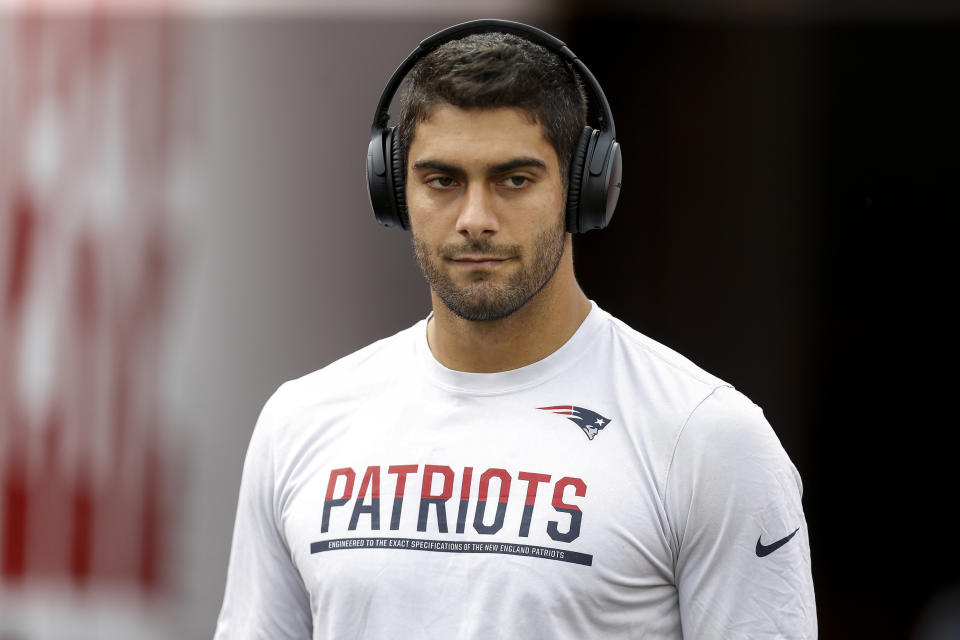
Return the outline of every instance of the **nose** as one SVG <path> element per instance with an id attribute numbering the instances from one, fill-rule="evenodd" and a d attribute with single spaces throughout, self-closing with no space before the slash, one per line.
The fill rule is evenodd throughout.
<path id="1" fill-rule="evenodd" d="M 494 195 L 490 193 L 486 185 L 479 183 L 473 183 L 468 186 L 463 202 L 463 206 L 458 217 L 456 227 L 457 232 L 468 239 L 478 239 L 491 236 L 499 231 L 499 220 L 495 210 Z"/>

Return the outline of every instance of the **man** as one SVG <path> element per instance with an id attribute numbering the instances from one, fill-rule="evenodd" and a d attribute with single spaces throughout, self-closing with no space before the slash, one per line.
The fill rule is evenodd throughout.
<path id="1" fill-rule="evenodd" d="M 417 325 L 280 388 L 263 409 L 247 453 L 218 638 L 815 638 L 815 608 L 799 476 L 759 409 L 732 387 L 621 323 L 589 301 L 573 277 L 570 202 L 587 196 L 568 184 L 582 185 L 607 131 L 590 134 L 583 91 L 569 58 L 513 33 L 476 33 L 425 47 L 409 76 L 400 122 L 381 142 L 376 125 L 370 163 L 372 177 L 398 171 L 389 208 L 411 232 L 416 257 L 430 286 L 433 312 Z M 383 170 L 382 148 L 401 165 Z M 609 145 L 597 165 L 620 160 Z M 372 191 L 374 206 L 387 207 Z"/>

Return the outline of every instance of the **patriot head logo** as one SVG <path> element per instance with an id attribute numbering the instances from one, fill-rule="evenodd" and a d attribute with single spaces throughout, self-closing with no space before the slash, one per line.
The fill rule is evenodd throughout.
<path id="1" fill-rule="evenodd" d="M 558 405 L 560 406 L 541 407 L 537 409 L 551 411 L 554 413 L 565 416 L 581 428 L 590 441 L 612 420 L 586 408 L 570 405 Z"/>

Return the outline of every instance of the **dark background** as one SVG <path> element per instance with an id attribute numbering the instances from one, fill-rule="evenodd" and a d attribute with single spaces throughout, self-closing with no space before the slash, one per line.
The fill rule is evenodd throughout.
<path id="1" fill-rule="evenodd" d="M 735 385 L 762 407 L 803 478 L 821 638 L 960 637 L 957 625 L 945 636 L 933 635 L 933 607 L 960 584 L 951 523 L 957 507 L 954 424 L 948 414 L 954 350 L 946 306 L 956 295 L 952 226 L 960 165 L 960 21 L 919 15 L 898 19 L 867 14 L 694 17 L 591 9 L 577 9 L 563 38 L 596 75 L 612 104 L 624 158 L 624 185 L 616 216 L 607 231 L 585 234 L 574 241 L 578 276 L 588 295 L 621 319 Z M 960 617 L 960 599 L 942 609 Z"/>
<path id="2" fill-rule="evenodd" d="M 929 632 L 936 600 L 960 617 L 960 576 L 952 526 L 957 492 L 948 385 L 955 359 L 946 304 L 957 297 L 951 252 L 960 110 L 960 3 L 956 0 L 624 0 L 616 10 L 612 0 L 518 0 L 516 17 L 554 32 L 569 43 L 599 78 L 612 103 L 624 154 L 624 191 L 612 226 L 575 239 L 578 274 L 589 296 L 628 323 L 734 384 L 762 406 L 803 477 L 822 638 L 960 638 L 960 629 L 940 635 Z M 209 638 L 219 611 L 244 452 L 262 403 L 283 381 L 306 373 L 425 317 L 430 302 L 403 233 L 376 228 L 362 178 L 371 116 L 385 79 L 421 38 L 455 22 L 477 17 L 478 1 L 394 8 L 339 16 L 335 11 L 179 18 L 159 51 L 164 30 L 82 10 L 74 21 L 20 20 L 0 11 L 0 138 L 30 133 L 47 105 L 40 94 L 30 108 L 9 87 L 46 87 L 55 78 L 77 84 L 86 100 L 57 100 L 66 161 L 55 182 L 33 195 L 52 206 L 36 233 L 46 275 L 31 291 L 69 279 L 70 263 L 57 257 L 88 230 L 107 256 L 128 256 L 137 247 L 124 219 L 78 212 L 99 207 L 100 179 L 114 141 L 155 160 L 168 148 L 172 173 L 140 176 L 148 192 L 177 191 L 164 225 L 172 244 L 169 303 L 160 322 L 164 364 L 106 383 L 163 407 L 168 450 L 190 452 L 170 507 L 169 572 L 177 586 L 162 609 L 118 583 L 85 591 L 69 579 L 22 592 L 0 583 L 0 636 L 23 638 Z M 88 107 L 109 102 L 113 86 L 83 68 L 100 55 L 153 85 L 121 84 L 142 118 L 120 118 Z M 13 214 L 10 186 L 29 172 L 28 156 L 1 143 L 0 160 L 0 249 Z M 126 300 L 128 279 L 102 280 L 102 300 Z M 139 146 L 164 129 L 152 107 L 164 104 L 179 116 L 151 145 Z M 131 216 L 153 201 L 129 189 L 122 207 Z M 87 351 L 89 344 L 64 331 L 49 342 Z M 111 360 L 122 335 L 96 347 Z M 85 39 L 112 45 L 77 56 Z"/>

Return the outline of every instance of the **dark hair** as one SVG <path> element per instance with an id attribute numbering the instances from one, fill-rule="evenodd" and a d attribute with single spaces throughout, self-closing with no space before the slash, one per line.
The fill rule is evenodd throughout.
<path id="1" fill-rule="evenodd" d="M 401 96 L 401 111 L 396 130 L 400 146 L 404 171 L 417 124 L 427 119 L 435 106 L 446 103 L 462 109 L 512 107 L 525 110 L 540 123 L 546 139 L 556 151 L 562 175 L 565 181 L 573 150 L 586 123 L 587 109 L 586 97 L 579 77 L 561 57 L 542 46 L 515 35 L 499 33 L 472 34 L 443 44 L 416 63 L 407 77 Z"/>

